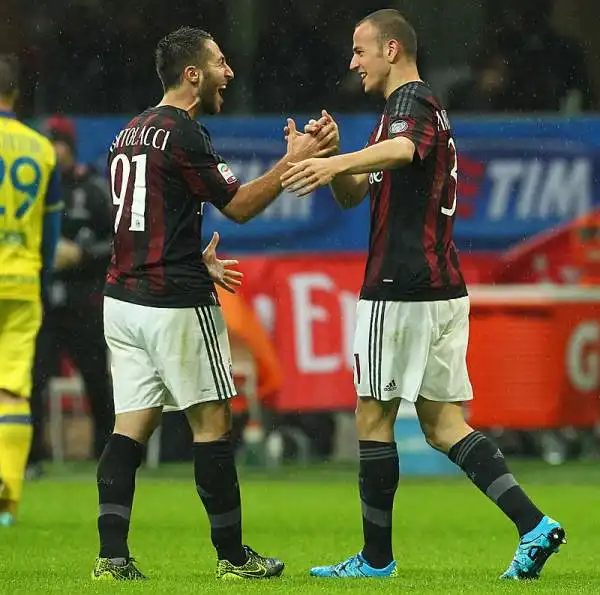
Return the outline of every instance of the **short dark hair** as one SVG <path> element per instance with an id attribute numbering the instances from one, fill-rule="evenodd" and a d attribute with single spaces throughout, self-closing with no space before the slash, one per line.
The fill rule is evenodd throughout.
<path id="1" fill-rule="evenodd" d="M 377 29 L 379 33 L 379 40 L 382 45 L 391 40 L 396 40 L 400 42 L 407 57 L 416 60 L 417 54 L 417 37 L 414 28 L 400 12 L 394 9 L 381 9 L 370 14 L 357 23 L 356 27 L 366 22 L 371 22 Z"/>
<path id="2" fill-rule="evenodd" d="M 14 93 L 18 91 L 19 85 L 19 65 L 18 58 L 13 54 L 0 54 L 0 97 L 7 98 L 11 97 Z"/>
<path id="3" fill-rule="evenodd" d="M 156 70 L 165 90 L 178 86 L 181 81 L 182 73 L 186 66 L 203 61 L 203 51 L 208 40 L 213 40 L 213 35 L 201 29 L 190 27 L 181 27 L 162 38 L 157 45 L 155 55 Z"/>

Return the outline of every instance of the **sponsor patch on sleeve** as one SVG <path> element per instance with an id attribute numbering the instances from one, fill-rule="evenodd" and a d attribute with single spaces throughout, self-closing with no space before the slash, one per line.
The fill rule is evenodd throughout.
<path id="1" fill-rule="evenodd" d="M 217 165 L 217 169 L 226 182 L 229 184 L 236 183 L 237 179 L 231 170 L 227 163 L 220 163 Z"/>
<path id="2" fill-rule="evenodd" d="M 408 129 L 408 122 L 404 120 L 397 120 L 392 123 L 389 127 L 389 135 L 393 135 L 401 133 Z"/>

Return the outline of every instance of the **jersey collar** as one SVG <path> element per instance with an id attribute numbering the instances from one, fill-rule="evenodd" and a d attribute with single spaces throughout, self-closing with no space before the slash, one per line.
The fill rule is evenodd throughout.
<path id="1" fill-rule="evenodd" d="M 14 112 L 8 111 L 0 110 L 0 118 L 5 118 L 16 119 L 16 116 Z"/>

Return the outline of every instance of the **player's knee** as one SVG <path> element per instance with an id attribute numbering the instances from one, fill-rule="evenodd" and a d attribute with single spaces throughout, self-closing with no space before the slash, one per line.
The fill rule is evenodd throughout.
<path id="1" fill-rule="evenodd" d="M 388 409 L 380 403 L 373 400 L 359 402 L 356 409 L 356 423 L 359 440 L 372 440 L 386 442 L 393 440 L 393 429 L 395 418 Z"/>
<path id="2" fill-rule="evenodd" d="M 114 433 L 126 436 L 142 444 L 146 443 L 160 422 L 162 408 L 153 408 L 139 411 L 117 414 L 115 420 Z"/>
<path id="3" fill-rule="evenodd" d="M 231 414 L 228 402 L 219 402 L 204 403 L 189 408 L 186 413 L 193 436 L 194 442 L 206 442 L 215 441 L 220 439 L 231 431 Z"/>
<path id="4" fill-rule="evenodd" d="M 444 439 L 444 433 L 438 429 L 435 425 L 431 424 L 422 424 L 421 426 L 426 442 L 433 448 L 438 451 L 447 452 L 448 449 Z"/>
<path id="5" fill-rule="evenodd" d="M 425 438 L 428 444 L 433 448 L 444 453 L 448 453 L 451 447 L 456 443 L 457 429 L 455 426 L 436 423 L 421 422 L 421 427 Z"/>

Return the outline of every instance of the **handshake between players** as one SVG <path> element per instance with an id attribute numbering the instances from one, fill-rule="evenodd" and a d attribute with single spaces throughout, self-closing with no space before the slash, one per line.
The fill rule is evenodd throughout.
<path id="1" fill-rule="evenodd" d="M 298 132 L 293 119 L 288 119 L 288 123 L 284 130 L 284 134 L 288 144 L 288 154 L 290 146 L 301 140 L 304 136 L 309 135 L 319 142 L 321 148 L 310 158 L 287 162 L 292 167 L 281 176 L 282 187 L 296 193 L 299 196 L 304 196 L 312 192 L 317 188 L 329 184 L 336 172 L 330 167 L 330 161 L 325 158 L 336 155 L 339 151 L 340 138 L 338 126 L 334 119 L 326 110 L 322 110 L 319 120 L 312 119 L 304 126 L 304 133 Z"/>

